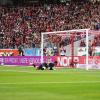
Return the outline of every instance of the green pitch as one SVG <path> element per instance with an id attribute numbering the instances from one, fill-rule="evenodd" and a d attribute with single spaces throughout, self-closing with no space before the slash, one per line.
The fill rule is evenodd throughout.
<path id="1" fill-rule="evenodd" d="M 0 100 L 100 100 L 100 71 L 98 70 L 88 70 L 90 71 L 75 69 L 59 69 L 51 71 L 47 70 L 41 71 L 33 69 L 35 68 L 15 67 L 7 67 L 1 66 L 0 69 Z"/>

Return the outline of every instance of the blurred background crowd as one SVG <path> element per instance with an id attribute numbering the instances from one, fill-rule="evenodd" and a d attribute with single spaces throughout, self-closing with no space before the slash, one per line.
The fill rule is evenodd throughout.
<path id="1" fill-rule="evenodd" d="M 11 49 L 20 48 L 21 46 L 25 48 L 30 48 L 30 47 L 34 48 L 35 47 L 40 48 L 41 36 L 41 32 L 58 31 L 68 30 L 75 29 L 80 29 L 89 28 L 92 30 L 99 30 L 100 28 L 100 1 L 98 0 L 91 0 L 91 2 L 87 0 L 81 0 L 76 2 L 75 0 L 73 1 L 75 2 L 68 0 L 62 0 L 58 2 L 57 1 L 57 0 L 51 1 L 53 0 L 40 0 L 41 2 L 38 0 L 34 0 L 30 2 L 23 0 L 18 0 L 13 2 L 10 0 L 10 1 L 6 3 L 6 0 L 2 1 L 3 0 L 0 0 L 0 5 L 1 3 L 0 10 L 0 49 Z M 57 38 L 55 42 L 64 42 Z M 70 40 L 70 38 L 68 38 L 66 43 L 69 44 Z M 81 40 L 80 46 L 85 45 L 84 43 L 83 45 Z M 100 37 L 99 37 L 98 42 L 100 38 Z M 4 1 L 5 1 L 5 5 L 4 2 Z"/>

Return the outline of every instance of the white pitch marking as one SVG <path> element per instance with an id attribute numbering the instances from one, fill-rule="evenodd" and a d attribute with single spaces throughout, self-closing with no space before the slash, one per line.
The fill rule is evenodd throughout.
<path id="1" fill-rule="evenodd" d="M 91 83 L 95 84 L 93 83 L 100 83 L 100 81 L 77 81 L 75 82 L 29 82 L 17 83 L 0 83 L 2 85 L 22 85 L 26 84 L 24 85 L 35 84 L 82 84 L 83 83 L 84 84 Z"/>
<path id="2" fill-rule="evenodd" d="M 22 73 L 20 72 L 25 73 L 35 73 L 33 72 L 27 71 L 23 71 L 11 70 L 0 70 L 0 72 L 17 72 Z"/>
<path id="3" fill-rule="evenodd" d="M 32 71 L 34 72 L 30 71 L 24 71 L 12 70 L 0 70 L 0 72 L 15 72 L 24 73 L 37 74 L 63 74 L 72 73 L 84 73 L 84 74 L 89 72 L 92 73 L 90 72 L 97 73 L 95 71 L 91 71 L 83 72 L 79 71 L 79 72 L 78 71 L 74 72 L 66 72 L 68 71 L 64 72 L 66 71 L 59 72 L 49 71 L 50 72 L 43 71 L 39 71 L 39 73 L 37 69 L 37 72 Z M 100 72 L 99 70 L 98 72 Z"/>

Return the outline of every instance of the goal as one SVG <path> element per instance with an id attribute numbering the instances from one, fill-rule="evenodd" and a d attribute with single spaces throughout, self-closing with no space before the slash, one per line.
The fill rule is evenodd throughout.
<path id="1" fill-rule="evenodd" d="M 99 65 L 100 61 L 99 62 L 100 56 L 100 49 L 99 47 L 100 45 L 97 45 L 96 42 L 98 42 L 100 40 L 99 32 L 92 31 L 89 29 L 79 29 L 75 30 L 59 31 L 51 32 L 47 32 L 41 33 L 41 63 L 45 62 L 46 61 L 57 61 L 58 63 L 58 67 L 75 68 L 85 68 L 86 70 L 91 69 L 100 69 Z M 96 39 L 97 38 L 99 39 Z"/>

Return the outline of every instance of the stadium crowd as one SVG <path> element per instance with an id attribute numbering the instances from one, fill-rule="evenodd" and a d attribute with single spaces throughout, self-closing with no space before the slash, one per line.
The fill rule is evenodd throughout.
<path id="1" fill-rule="evenodd" d="M 6 49 L 10 48 L 12 49 L 17 48 L 21 45 L 24 47 L 40 47 L 40 43 L 41 39 L 40 40 L 41 34 L 41 32 L 55 31 L 59 31 L 75 29 L 81 29 L 88 28 L 96 30 L 94 29 L 99 29 L 100 27 L 100 5 L 99 3 L 95 3 L 95 4 L 89 2 L 85 3 L 80 2 L 78 3 L 74 3 L 58 4 L 54 4 L 37 6 L 33 5 L 34 6 L 20 7 L 0 7 L 0 48 Z M 61 40 L 57 39 L 58 42 Z"/>

